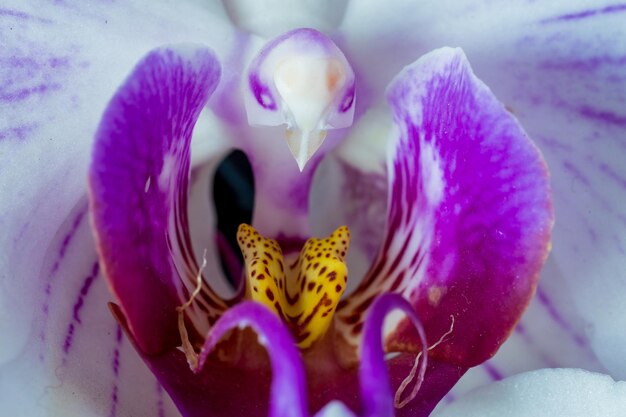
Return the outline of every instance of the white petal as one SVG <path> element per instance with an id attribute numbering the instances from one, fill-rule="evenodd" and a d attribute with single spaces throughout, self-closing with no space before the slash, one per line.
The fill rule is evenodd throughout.
<path id="1" fill-rule="evenodd" d="M 179 415 L 172 403 L 123 334 L 106 306 L 112 298 L 97 265 L 97 260 L 88 219 L 86 198 L 82 198 L 50 244 L 46 259 L 41 266 L 41 275 L 29 277 L 39 285 L 38 291 L 26 295 L 17 293 L 19 305 L 29 310 L 32 317 L 25 317 L 12 310 L 5 317 L 3 340 L 13 344 L 14 354 L 0 365 L 0 401 L 3 415 L 27 416 L 32 417 L 59 415 L 70 417 L 104 416 L 129 417 L 135 415 L 162 415 L 172 417 Z M 18 335 L 22 344 L 17 344 L 13 337 Z M 7 282 L 15 284 L 16 279 Z"/>
<path id="2" fill-rule="evenodd" d="M 450 405 L 440 407 L 433 413 L 433 417 L 452 417 L 456 416 L 471 417 L 529 417 L 586 417 L 591 416 L 614 417 L 623 417 L 626 409 L 626 382 L 615 382 L 609 376 L 576 369 L 544 369 L 514 376 L 482 388 L 459 399 Z"/>

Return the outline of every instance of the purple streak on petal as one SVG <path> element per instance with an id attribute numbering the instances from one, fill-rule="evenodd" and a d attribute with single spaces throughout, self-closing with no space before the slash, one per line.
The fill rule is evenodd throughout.
<path id="1" fill-rule="evenodd" d="M 0 130 L 0 140 L 11 138 L 15 138 L 22 141 L 24 140 L 39 127 L 37 124 L 23 124 L 25 125 L 14 126 L 6 129 Z"/>
<path id="2" fill-rule="evenodd" d="M 363 343 L 361 349 L 361 361 L 359 375 L 364 412 L 362 416 L 373 417 L 394 416 L 394 402 L 389 380 L 382 339 L 383 324 L 386 317 L 392 310 L 401 309 L 418 331 L 422 345 L 422 355 L 420 369 L 414 382 L 421 384 L 426 368 L 426 359 L 428 355 L 426 338 L 423 327 L 412 306 L 403 298 L 399 295 L 393 294 L 383 294 L 377 298 L 369 310 L 365 324 Z M 408 392 L 414 386 L 410 385 Z"/>
<path id="3" fill-rule="evenodd" d="M 594 108 L 587 106 L 582 106 L 578 111 L 581 116 L 597 121 L 601 123 L 609 124 L 617 126 L 622 128 L 626 127 L 626 115 L 617 114 L 609 111 Z"/>
<path id="4" fill-rule="evenodd" d="M 600 172 L 604 173 L 607 176 L 625 190 L 626 190 L 626 179 L 619 174 L 613 167 L 606 163 L 600 163 L 599 166 Z"/>
<path id="5" fill-rule="evenodd" d="M 494 381 L 498 381 L 504 378 L 502 374 L 493 364 L 489 362 L 484 362 L 481 366 L 492 380 Z"/>
<path id="6" fill-rule="evenodd" d="M 48 84 L 43 84 L 37 84 L 37 85 L 26 88 L 19 89 L 15 91 L 8 92 L 0 91 L 0 101 L 3 101 L 13 103 L 21 101 L 29 98 L 34 95 L 36 96 L 40 96 L 57 91 L 61 89 L 61 85 L 56 83 Z"/>
<path id="7" fill-rule="evenodd" d="M 157 380 L 156 385 L 157 407 L 157 412 L 158 417 L 165 417 L 164 399 L 163 396 L 164 391 L 163 388 L 159 382 Z"/>
<path id="8" fill-rule="evenodd" d="M 80 313 L 84 305 L 84 302 L 90 290 L 93 283 L 98 276 L 99 272 L 99 264 L 95 262 L 92 267 L 91 272 L 84 280 L 79 293 L 74 304 L 72 317 L 67 330 L 63 345 L 63 351 L 65 355 L 69 354 L 72 345 L 75 332 L 77 327 L 81 324 Z"/>
<path id="9" fill-rule="evenodd" d="M 586 347 L 588 344 L 587 340 L 581 335 L 577 333 L 571 325 L 559 312 L 550 299 L 546 292 L 539 286 L 536 293 L 537 300 L 545 307 L 550 317 L 561 327 L 568 333 L 569 333 L 576 344 L 582 347 Z"/>
<path id="10" fill-rule="evenodd" d="M 191 134 L 197 118 L 220 79 L 220 69 L 218 61 L 209 49 L 185 45 L 178 50 L 174 48 L 164 48 L 152 52 L 140 62 L 109 104 L 97 132 L 90 172 L 90 186 L 91 208 L 97 244 L 106 278 L 121 303 L 135 337 L 142 349 L 153 353 L 178 344 L 177 315 L 175 309 L 179 303 L 176 286 L 181 284 L 172 259 L 169 244 L 182 250 L 185 264 L 192 265 L 194 261 L 189 236 L 185 229 L 187 212 L 186 207 L 189 172 Z M 148 180 L 152 186 L 146 188 Z"/>
<path id="11" fill-rule="evenodd" d="M 109 417 L 116 417 L 117 413 L 117 407 L 119 399 L 118 396 L 118 389 L 119 372 L 120 364 L 120 350 L 122 342 L 122 336 L 123 334 L 121 326 L 118 324 L 116 328 L 116 334 L 115 345 L 113 355 L 112 367 L 113 373 L 113 384 L 111 396 L 111 408 L 109 413 Z"/>
<path id="12" fill-rule="evenodd" d="M 612 14 L 615 13 L 626 12 L 626 4 L 620 3 L 622 4 L 617 4 L 608 6 L 601 8 L 584 10 L 577 12 L 570 13 L 546 19 L 542 20 L 541 23 L 550 23 L 564 21 L 571 21 Z"/>
<path id="13" fill-rule="evenodd" d="M 540 344 L 529 335 L 526 329 L 521 322 L 517 324 L 514 330 L 517 335 L 530 347 L 534 350 L 535 355 L 539 358 L 544 365 L 549 368 L 555 368 L 559 367 L 559 363 L 555 361 L 551 358 L 542 352 Z"/>
<path id="14" fill-rule="evenodd" d="M 199 357 L 197 373 L 201 371 L 209 355 L 223 336 L 233 329 L 248 326 L 252 327 L 259 337 L 270 358 L 272 373 L 272 380 L 269 416 L 274 417 L 298 417 L 307 415 L 306 406 L 304 378 L 304 371 L 299 353 L 291 335 L 280 319 L 265 306 L 252 302 L 244 302 L 228 310 L 215 324 L 207 336 Z"/>
<path id="15" fill-rule="evenodd" d="M 539 68 L 546 70 L 571 71 L 582 72 L 593 72 L 604 67 L 621 67 L 626 65 L 626 56 L 598 55 L 600 56 L 593 56 L 583 59 L 578 57 L 571 59 L 565 59 L 562 57 L 549 59 L 540 63 Z"/>
<path id="16" fill-rule="evenodd" d="M 45 346 L 46 340 L 46 326 L 48 319 L 53 286 L 56 279 L 57 273 L 65 256 L 68 246 L 72 241 L 79 227 L 82 223 L 87 211 L 87 202 L 86 200 L 79 205 L 78 213 L 75 215 L 73 220 L 67 233 L 63 236 L 55 259 L 49 272 L 47 282 L 44 291 L 45 291 L 43 305 L 42 304 L 43 321 L 39 335 L 39 339 Z M 44 359 L 45 349 L 39 353 L 39 359 L 43 361 Z"/>
<path id="17" fill-rule="evenodd" d="M 383 281 L 397 269 L 407 272 L 397 289 L 410 299 L 424 323 L 429 340 L 438 340 L 451 326 L 451 315 L 454 319 L 453 334 L 430 353 L 436 357 L 462 366 L 474 366 L 486 360 L 497 351 L 521 316 L 534 292 L 539 274 L 547 255 L 553 222 L 553 214 L 547 169 L 539 152 L 518 123 L 482 82 L 475 77 L 462 51 L 444 48 L 426 55 L 403 71 L 390 85 L 388 95 L 399 130 L 399 137 L 392 150 L 388 229 L 381 256 L 383 264 L 376 275 Z M 398 345 L 406 345 L 418 339 L 405 322 L 401 324 L 396 335 Z"/>
<path id="18" fill-rule="evenodd" d="M 74 237 L 77 230 L 81 224 L 87 211 L 87 201 L 85 200 L 83 204 L 82 203 L 79 211 L 75 216 L 70 229 L 61 241 L 61 245 L 58 251 L 58 255 L 54 263 L 48 276 L 50 280 L 57 272 L 59 267 L 65 256 L 68 247 Z"/>
<path id="19" fill-rule="evenodd" d="M 50 19 L 40 18 L 24 12 L 17 10 L 10 9 L 0 8 L 0 17 L 8 18 L 12 18 L 26 21 L 31 20 L 35 20 L 41 23 L 49 23 L 53 22 Z"/>

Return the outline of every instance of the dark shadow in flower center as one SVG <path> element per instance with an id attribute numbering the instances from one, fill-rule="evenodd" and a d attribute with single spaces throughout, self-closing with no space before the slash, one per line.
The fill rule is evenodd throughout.
<path id="1" fill-rule="evenodd" d="M 243 277 L 243 258 L 236 239 L 237 229 L 241 223 L 251 223 L 254 206 L 255 188 L 253 171 L 250 163 L 245 153 L 239 150 L 235 150 L 226 156 L 217 167 L 213 183 L 212 197 L 216 212 L 217 224 L 216 237 L 221 267 L 228 282 L 234 290 L 238 289 Z"/>

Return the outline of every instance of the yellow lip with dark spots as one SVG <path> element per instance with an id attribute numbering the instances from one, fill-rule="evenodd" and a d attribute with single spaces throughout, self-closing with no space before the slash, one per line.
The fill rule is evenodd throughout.
<path id="1" fill-rule="evenodd" d="M 329 328 L 337 305 L 345 289 L 347 280 L 347 267 L 344 260 L 349 246 L 350 233 L 346 226 L 339 227 L 326 239 L 309 238 L 303 247 L 297 259 L 286 266 L 281 249 L 276 241 L 262 236 L 251 226 L 242 223 L 239 228 L 237 235 L 238 242 L 244 257 L 247 281 L 247 296 L 251 299 L 267 306 L 283 319 L 291 330 L 300 348 L 305 349 L 321 338 Z"/>

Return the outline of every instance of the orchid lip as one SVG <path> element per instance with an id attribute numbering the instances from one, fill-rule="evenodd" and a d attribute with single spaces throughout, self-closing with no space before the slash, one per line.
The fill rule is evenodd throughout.
<path id="1" fill-rule="evenodd" d="M 285 258 L 277 242 L 263 237 L 249 225 L 241 224 L 237 236 L 246 267 L 247 283 L 247 297 L 265 305 L 283 319 L 292 332 L 300 348 L 305 349 L 310 347 L 325 334 L 331 324 L 336 307 L 345 289 L 347 281 L 347 268 L 344 261 L 349 243 L 349 230 L 345 227 L 340 227 L 326 239 L 311 238 L 304 245 L 297 259 Z"/>
<path id="2" fill-rule="evenodd" d="M 248 83 L 245 89 L 245 101 L 248 120 L 251 125 L 272 126 L 286 124 L 287 143 L 301 171 L 323 143 L 327 130 L 347 127 L 352 124 L 354 112 L 354 87 L 355 77 L 351 67 L 344 55 L 332 41 L 318 31 L 311 29 L 297 29 L 280 36 L 271 41 L 263 48 L 252 62 L 248 70 Z"/>

